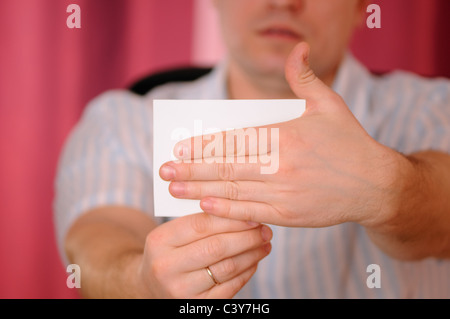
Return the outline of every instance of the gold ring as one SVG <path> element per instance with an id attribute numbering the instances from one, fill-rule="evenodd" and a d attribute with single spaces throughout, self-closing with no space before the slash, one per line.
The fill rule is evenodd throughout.
<path id="1" fill-rule="evenodd" d="M 208 274 L 211 278 L 216 286 L 217 285 L 219 284 L 219 283 L 214 276 L 211 271 L 209 267 L 207 267 L 205 268 Z"/>

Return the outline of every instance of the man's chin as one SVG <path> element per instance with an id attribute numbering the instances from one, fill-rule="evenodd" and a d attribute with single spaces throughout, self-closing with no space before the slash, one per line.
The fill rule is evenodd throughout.
<path id="1" fill-rule="evenodd" d="M 265 59 L 259 63 L 257 64 L 259 64 L 256 68 L 258 69 L 260 74 L 263 75 L 270 76 L 278 78 L 285 78 L 285 67 L 286 59 L 288 58 L 271 58 L 269 59 Z"/>
<path id="2" fill-rule="evenodd" d="M 273 55 L 267 54 L 266 55 L 252 56 L 246 56 L 245 59 L 240 59 L 240 64 L 242 69 L 250 75 L 258 77 L 271 78 L 274 80 L 280 79 L 285 80 L 285 66 L 288 56 L 272 54 Z"/>

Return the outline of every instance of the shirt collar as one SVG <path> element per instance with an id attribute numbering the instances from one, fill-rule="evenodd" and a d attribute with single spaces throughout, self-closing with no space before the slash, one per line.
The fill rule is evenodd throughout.
<path id="1" fill-rule="evenodd" d="M 370 94 L 372 83 L 372 77 L 369 71 L 349 52 L 347 52 L 340 66 L 334 82 L 331 88 L 342 97 L 351 111 L 360 122 L 364 119 L 367 114 L 370 100 Z"/>
<path id="2" fill-rule="evenodd" d="M 369 96 L 371 84 L 371 73 L 348 51 L 344 57 L 339 68 L 335 79 L 331 88 L 341 96 L 357 119 L 361 121 L 367 112 L 370 94 Z M 208 84 L 209 87 L 206 93 L 209 98 L 218 99 L 228 99 L 227 78 L 227 73 L 228 59 L 226 58 L 219 62 L 208 76 L 209 79 Z"/>

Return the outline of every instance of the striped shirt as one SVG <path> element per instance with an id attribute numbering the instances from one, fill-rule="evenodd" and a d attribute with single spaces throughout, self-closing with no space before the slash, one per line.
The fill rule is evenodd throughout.
<path id="1" fill-rule="evenodd" d="M 66 260 L 63 250 L 63 239 L 72 222 L 81 214 L 95 207 L 105 205 L 124 205 L 139 209 L 153 216 L 152 147 L 152 99 L 227 99 L 225 64 L 221 64 L 211 73 L 191 83 L 171 83 L 156 88 L 142 98 L 122 89 L 104 93 L 91 102 L 67 142 L 60 161 L 56 183 L 56 195 L 54 203 L 56 231 L 61 255 Z M 256 273 L 245 287 L 237 294 L 237 298 L 450 298 L 450 261 L 430 258 L 415 262 L 398 261 L 387 256 L 371 242 L 362 226 L 354 223 L 346 223 L 332 227 L 312 229 L 271 226 L 273 233 L 271 254 L 260 262 Z M 349 54 L 343 61 L 335 81 L 333 89 L 342 96 L 351 110 L 370 135 L 382 144 L 406 154 L 422 150 L 438 150 L 450 153 L 450 82 L 445 79 L 426 79 L 404 72 L 396 72 L 380 77 L 374 76 Z M 381 288 L 370 288 L 370 282 L 376 274 L 369 266 L 374 264 L 379 266 Z"/>

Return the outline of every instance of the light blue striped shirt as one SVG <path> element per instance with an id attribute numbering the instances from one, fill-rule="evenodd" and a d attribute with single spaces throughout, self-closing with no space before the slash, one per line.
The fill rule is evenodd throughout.
<path id="1" fill-rule="evenodd" d="M 81 214 L 97 206 L 108 205 L 127 205 L 153 215 L 152 162 L 152 99 L 226 99 L 225 65 L 221 64 L 210 74 L 196 81 L 188 83 L 173 83 L 158 87 L 144 97 L 139 97 L 127 91 L 117 90 L 106 92 L 91 102 L 67 142 L 61 158 L 56 182 L 55 221 L 61 255 L 66 260 L 63 250 L 63 239 L 72 222 Z M 371 242 L 363 227 L 352 222 L 332 227 L 315 229 L 273 227 L 272 253 L 260 262 L 257 271 L 250 281 L 238 294 L 237 298 L 450 298 L 450 260 L 427 259 L 419 262 L 403 262 L 388 257 Z M 450 82 L 446 79 L 427 80 L 405 72 L 397 72 L 381 77 L 374 76 L 349 54 L 343 61 L 333 87 L 344 99 L 359 121 L 372 137 L 381 143 L 406 154 L 417 151 L 433 149 L 450 153 Z M 369 288 L 366 281 L 372 273 L 366 270 L 370 264 L 379 264 L 381 272 L 381 288 Z"/>

